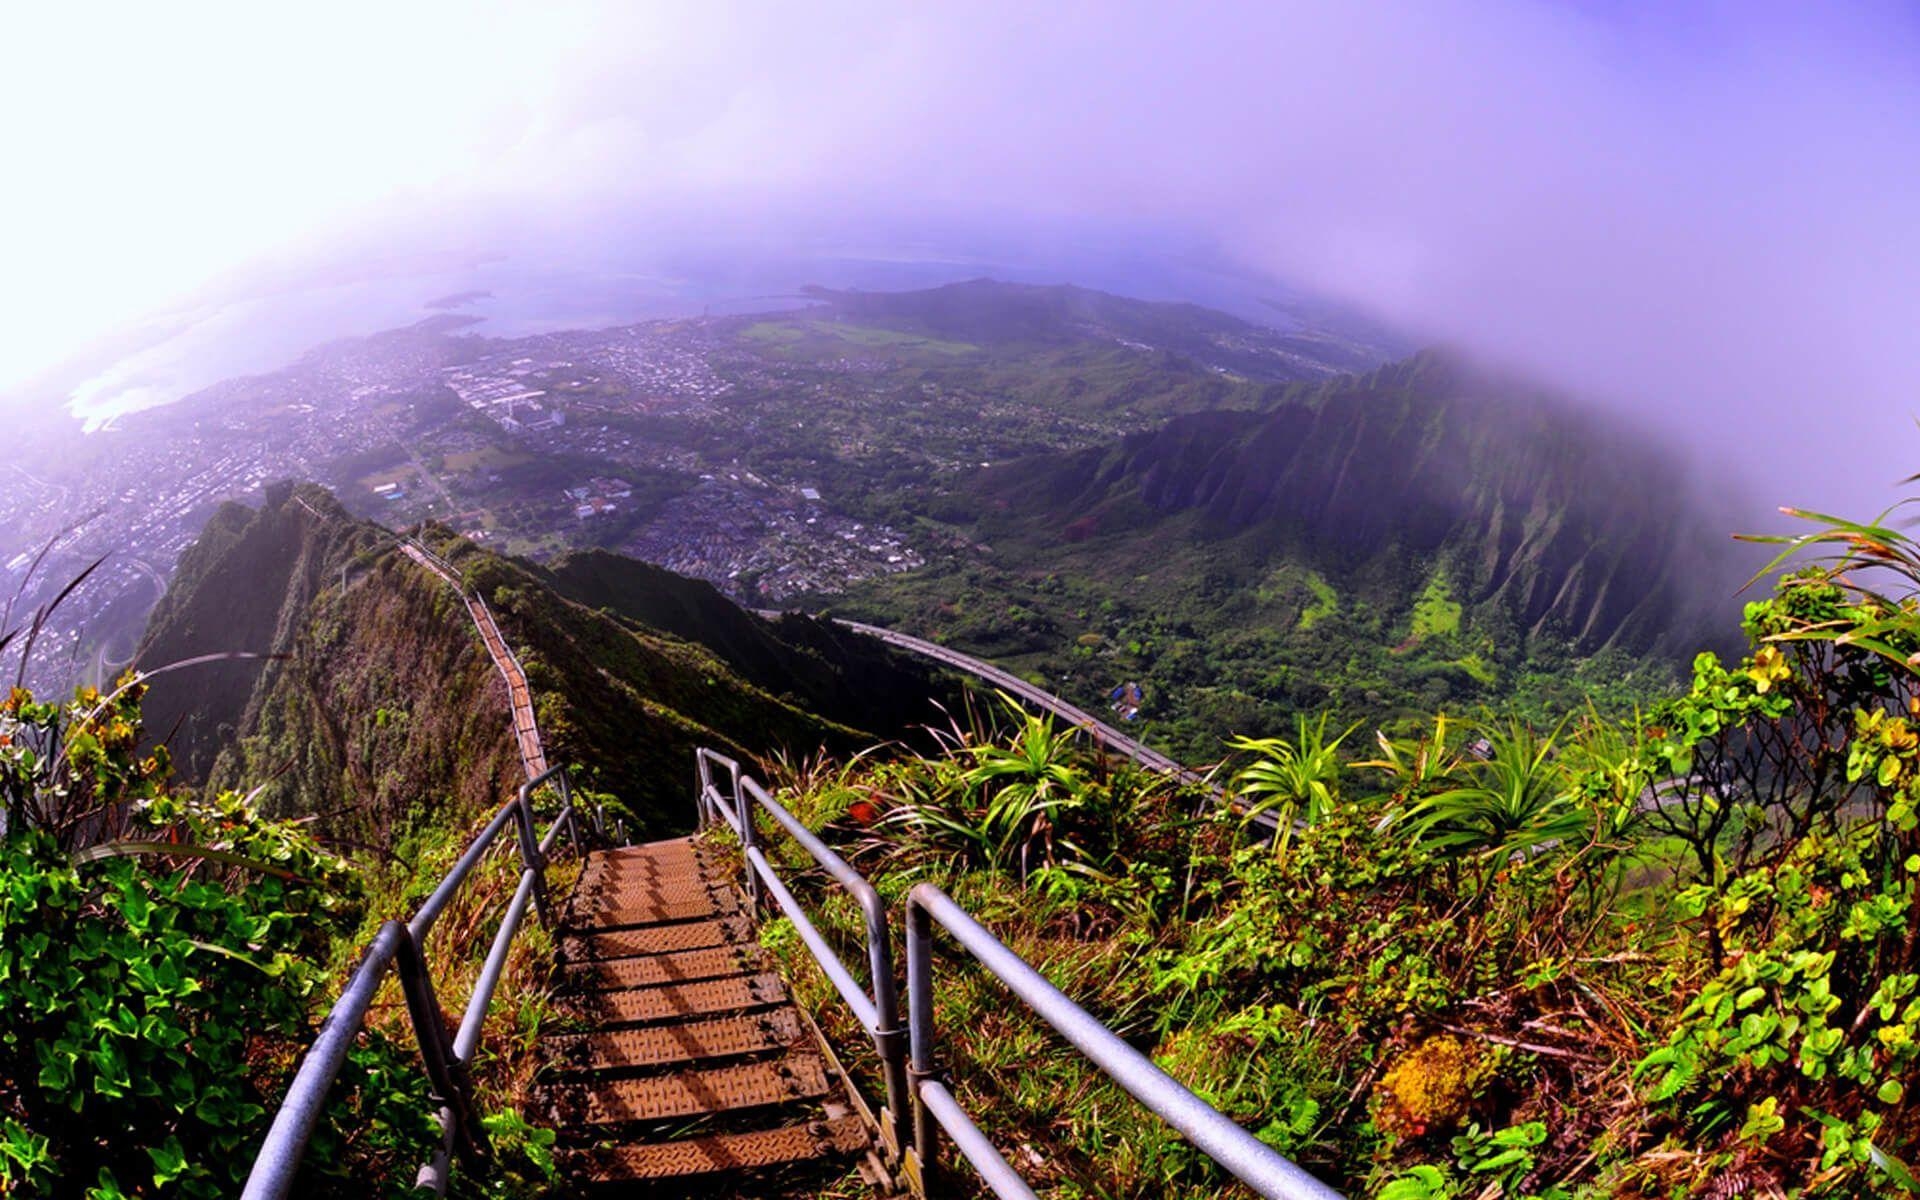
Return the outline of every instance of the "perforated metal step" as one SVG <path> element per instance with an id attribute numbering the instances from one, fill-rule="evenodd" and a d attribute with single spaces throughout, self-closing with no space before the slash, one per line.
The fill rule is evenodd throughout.
<path id="1" fill-rule="evenodd" d="M 695 842 L 682 840 L 591 856 L 567 907 L 569 924 L 560 939 L 566 985 L 555 1001 L 573 1026 L 544 1035 L 543 1105 L 566 1141 L 581 1147 L 561 1159 L 572 1184 L 655 1193 L 644 1181 L 694 1177 L 693 1189 L 727 1188 L 723 1175 L 859 1152 L 870 1143 L 868 1130 L 840 1098 L 783 981 L 773 973 L 735 894 Z"/>
<path id="2" fill-rule="evenodd" d="M 600 915 L 615 909 L 692 903 L 710 899 L 716 891 L 696 876 L 688 879 L 657 882 L 635 882 L 610 884 L 600 888 L 581 887 L 575 891 L 572 907 L 573 918 L 579 923 L 592 924 L 599 920 Z"/>
<path id="3" fill-rule="evenodd" d="M 629 859 L 619 862 L 596 862 L 583 869 L 581 880 L 584 884 L 595 885 L 607 882 L 695 876 L 707 869 L 710 859 L 697 851 Z"/>
<path id="4" fill-rule="evenodd" d="M 718 920 L 606 931 L 575 927 L 563 936 L 562 949 L 564 957 L 575 962 L 596 961 L 685 951 L 753 941 L 752 928 L 745 918 L 737 916 Z"/>
<path id="5" fill-rule="evenodd" d="M 667 985 L 760 972 L 766 968 L 765 956 L 753 945 L 736 944 L 680 952 L 589 963 L 569 968 L 566 974 L 567 986 L 577 990 L 607 990 Z"/>
<path id="6" fill-rule="evenodd" d="M 608 1024 L 657 1023 L 694 1016 L 718 1015 L 786 1003 L 789 996 L 777 975 L 761 974 L 655 987 L 572 994 L 558 999 L 563 1008 L 582 1018 Z"/>
<path id="7" fill-rule="evenodd" d="M 588 865 L 592 868 L 625 865 L 640 862 L 668 860 L 680 857 L 698 857 L 706 852 L 693 837 L 683 837 L 639 845 L 615 848 L 594 853 Z"/>
<path id="8" fill-rule="evenodd" d="M 866 1132 L 856 1117 L 843 1118 L 743 1133 L 718 1134 L 667 1143 L 635 1144 L 576 1152 L 567 1158 L 577 1177 L 591 1184 L 694 1176 L 729 1170 L 759 1169 L 836 1154 L 855 1154 L 867 1145 Z"/>
<path id="9" fill-rule="evenodd" d="M 730 916 L 739 911 L 738 902 L 730 892 L 703 893 L 698 896 L 679 901 L 627 904 L 575 914 L 576 929 L 603 929 L 626 928 L 665 923 L 702 920 Z"/>
<path id="10" fill-rule="evenodd" d="M 788 1055 L 778 1061 L 682 1071 L 671 1075 L 636 1078 L 599 1078 L 588 1084 L 556 1087 L 552 1093 L 563 1124 L 615 1125 L 751 1109 L 824 1096 L 830 1090 L 823 1061 L 816 1055 Z"/>
<path id="11" fill-rule="evenodd" d="M 682 865 L 705 862 L 710 858 L 710 851 L 697 843 L 684 839 L 636 847 L 629 847 L 595 854 L 585 868 L 588 872 L 615 872 L 634 869 L 652 869 L 665 865 Z"/>
<path id="12" fill-rule="evenodd" d="M 631 1070 L 772 1052 L 796 1046 L 802 1039 L 801 1023 L 793 1010 L 780 1007 L 755 1016 L 737 1016 L 620 1031 L 549 1037 L 547 1043 L 549 1065 L 569 1072 Z"/>

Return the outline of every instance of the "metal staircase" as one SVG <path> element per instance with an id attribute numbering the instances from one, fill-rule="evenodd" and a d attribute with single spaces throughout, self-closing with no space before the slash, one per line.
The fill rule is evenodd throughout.
<path id="1" fill-rule="evenodd" d="M 941 1163 L 948 1146 L 993 1195 L 1035 1197 L 948 1087 L 934 1028 L 935 935 L 942 935 L 1103 1072 L 1260 1197 L 1337 1200 L 1336 1194 L 1194 1095 L 1053 986 L 936 887 L 919 883 L 900 906 L 907 962 L 904 1022 L 889 911 L 875 888 L 727 756 L 697 751 L 695 805 L 701 830 L 723 829 L 738 841 L 742 865 L 736 882 L 699 837 L 607 849 L 609 829 L 600 810 L 576 805 L 565 770 L 547 767 L 525 675 L 486 607 L 446 562 L 415 540 L 402 550 L 457 590 L 507 685 L 510 717 L 528 780 L 489 820 L 410 921 L 383 924 L 303 1059 L 255 1161 L 242 1200 L 277 1200 L 290 1194 L 327 1097 L 389 971 L 398 977 L 444 1136 L 439 1152 L 419 1170 L 418 1185 L 444 1194 L 457 1156 L 463 1170 L 485 1172 L 490 1154 L 469 1077 L 510 947 L 531 908 L 556 936 L 559 1017 L 539 1032 L 541 1071 L 533 1115 L 559 1131 L 564 1172 L 576 1191 L 769 1198 L 798 1196 L 859 1158 L 865 1177 L 884 1193 L 959 1194 L 959 1179 Z M 457 1026 L 442 1012 L 427 954 L 428 934 L 479 864 L 496 846 L 518 848 L 519 882 L 498 920 L 486 960 Z M 851 1084 L 755 938 L 761 908 L 778 909 L 869 1040 L 884 1092 L 876 1112 Z M 824 937 L 767 853 L 766 839 L 784 837 L 864 915 L 864 984 Z M 549 867 L 562 839 L 585 857 L 575 888 L 557 914 L 547 894 Z M 1102 739 L 1151 766 L 1181 772 L 1113 730 Z M 543 787 L 558 793 L 558 810 L 542 835 L 532 796 Z M 1047 707 L 1064 705 L 984 664 L 967 662 Z M 1106 727 L 1074 709 L 1096 735 Z"/>
<path id="2" fill-rule="evenodd" d="M 787 990 L 760 947 L 732 889 L 697 842 L 686 838 L 590 854 L 569 909 L 559 950 L 566 982 L 560 1006 L 581 1028 L 542 1036 L 545 1114 L 570 1145 L 562 1159 L 567 1176 L 581 1185 L 637 1184 L 695 1177 L 733 1177 L 815 1160 L 852 1158 L 870 1147 L 868 1130 L 843 1099 Z"/>

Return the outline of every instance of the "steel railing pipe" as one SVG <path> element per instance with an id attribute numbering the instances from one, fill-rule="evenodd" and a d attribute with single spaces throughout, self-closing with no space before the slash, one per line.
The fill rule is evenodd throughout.
<path id="1" fill-rule="evenodd" d="M 444 1139 L 440 1152 L 418 1172 L 418 1185 L 443 1193 L 447 1185 L 451 1155 L 456 1146 L 466 1158 L 486 1153 L 486 1137 L 473 1105 L 470 1073 L 484 1021 L 503 974 L 512 941 L 523 924 L 528 907 L 543 903 L 547 855 L 563 831 L 571 834 L 577 847 L 579 834 L 569 778 L 558 765 L 527 782 L 511 800 L 499 807 L 407 924 L 390 920 L 380 927 L 302 1061 L 255 1159 L 243 1195 L 244 1200 L 279 1200 L 288 1193 L 330 1091 L 388 969 L 397 969 L 425 1072 L 436 1090 Z M 450 1035 L 434 992 L 425 952 L 427 935 L 510 821 L 516 822 L 523 864 L 518 884 L 497 928 L 459 1028 Z M 533 839 L 532 792 L 557 778 L 563 804 L 543 838 Z"/>
<path id="2" fill-rule="evenodd" d="M 460 1072 L 463 1080 L 470 1079 L 471 1066 L 478 1049 L 480 1031 L 502 973 L 512 938 L 523 920 L 534 890 L 534 872 L 523 870 L 522 878 L 492 945 L 451 1047 L 453 1069 Z M 430 1162 L 420 1168 L 416 1178 L 416 1187 L 444 1196 L 450 1182 L 451 1158 L 460 1124 L 450 1104 L 439 1111 L 438 1117 L 443 1129 L 442 1145 Z"/>
<path id="3" fill-rule="evenodd" d="M 883 1068 L 887 1118 L 881 1130 L 890 1155 L 897 1156 L 904 1141 L 908 1102 L 907 1073 L 885 906 L 873 886 L 726 756 L 704 748 L 695 751 L 702 825 L 721 818 L 739 837 L 746 866 L 744 884 L 751 912 L 757 916 L 763 891 L 792 922 L 804 946 L 867 1031 Z M 763 808 L 828 875 L 852 896 L 863 914 L 871 990 L 863 989 L 782 880 L 761 845 L 754 817 L 755 808 Z M 713 780 L 715 765 L 727 771 L 733 787 L 731 806 Z"/>
<path id="4" fill-rule="evenodd" d="M 747 849 L 746 858 L 751 868 L 760 873 L 775 904 L 789 919 L 812 956 L 864 1028 L 870 1033 L 880 1026 L 879 1014 L 871 998 L 854 978 L 771 866 L 760 847 Z"/>
<path id="5" fill-rule="evenodd" d="M 1339 1200 L 1339 1194 L 1268 1146 L 1186 1088 L 1054 986 L 935 885 L 921 882 L 907 896 L 910 1052 L 917 1090 L 924 1090 L 924 1080 L 935 1077 L 930 939 L 935 925 L 947 931 L 977 962 L 1146 1108 L 1155 1113 L 1236 1178 L 1269 1200 Z M 924 1099 L 917 1096 L 916 1141 L 924 1172 L 932 1169 L 938 1156 L 932 1119 Z"/>
<path id="6" fill-rule="evenodd" d="M 990 682 L 1020 701 L 1050 713 L 1087 734 L 1105 748 L 1150 769 L 1167 775 L 1183 785 L 1204 789 L 1214 805 L 1244 812 L 1247 806 L 1205 775 L 1130 737 L 1090 713 L 993 664 L 930 641 L 871 624 L 833 618 L 835 624 Z M 1278 817 L 1270 811 L 1251 815 L 1249 822 L 1271 832 L 1278 827 Z"/>
<path id="7" fill-rule="evenodd" d="M 570 805 L 558 813 L 537 846 L 543 863 L 547 860 L 553 847 L 557 844 L 561 832 L 567 832 L 569 842 L 578 853 L 580 846 L 580 837 L 578 827 L 578 811 Z"/>
<path id="8" fill-rule="evenodd" d="M 331 1088 L 362 1026 L 372 1001 L 387 970 L 392 966 L 406 932 L 404 927 L 391 922 L 381 926 L 303 1059 L 258 1153 L 242 1194 L 242 1200 L 280 1200 L 288 1194 Z"/>
<path id="9" fill-rule="evenodd" d="M 741 777 L 742 793 L 754 799 L 859 905 L 865 923 L 872 1006 L 876 1017 L 867 1025 L 883 1067 L 888 1105 L 895 1123 L 889 1134 L 898 1141 L 903 1139 L 908 1106 L 906 1057 L 899 1020 L 899 1007 L 885 904 L 874 886 L 778 802 L 751 776 Z"/>
<path id="10" fill-rule="evenodd" d="M 711 820 L 713 813 L 705 809 L 710 803 L 708 797 L 710 792 L 717 794 L 711 768 L 717 764 L 729 773 L 735 804 L 733 828 L 739 834 L 737 819 L 739 784 L 741 773 L 740 764 L 734 759 L 704 747 L 696 748 L 695 756 L 701 793 L 702 810 L 699 815 L 702 829 Z"/>
<path id="11" fill-rule="evenodd" d="M 491 946 L 453 1042 L 452 1049 L 454 1062 L 464 1068 L 470 1068 L 478 1048 L 481 1029 L 502 976 L 513 939 L 523 921 L 537 884 L 537 874 L 531 870 L 525 870 Z"/>
<path id="12" fill-rule="evenodd" d="M 919 1084 L 919 1101 L 947 1133 L 960 1153 L 973 1167 L 995 1196 L 1008 1200 L 1038 1200 L 1037 1195 L 1007 1162 L 942 1083 L 929 1078 Z M 923 1160 L 922 1172 L 930 1168 Z"/>
<path id="13" fill-rule="evenodd" d="M 408 927 L 417 942 L 424 946 L 428 934 L 444 909 L 458 892 L 473 869 L 479 863 L 507 823 L 515 818 L 518 802 L 517 798 L 509 801 L 500 808 L 408 923 Z"/>

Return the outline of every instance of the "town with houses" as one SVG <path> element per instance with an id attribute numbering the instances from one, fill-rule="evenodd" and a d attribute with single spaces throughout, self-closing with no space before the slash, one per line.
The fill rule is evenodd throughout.
<path id="1" fill-rule="evenodd" d="M 144 622 L 180 555 L 223 501 L 253 499 L 273 479 L 312 479 L 331 487 L 349 507 L 394 528 L 434 519 L 506 552 L 543 558 L 573 546 L 604 546 L 710 581 L 744 603 L 766 605 L 834 591 L 871 575 L 909 569 L 924 561 L 907 533 L 843 510 L 803 462 L 749 463 L 739 447 L 768 443 L 758 405 L 734 406 L 735 398 L 830 391 L 814 367 L 794 368 L 718 322 L 660 321 L 608 330 L 554 333 L 507 341 L 469 336 L 462 316 L 440 316 L 410 328 L 327 344 L 280 371 L 225 381 L 171 405 L 127 415 L 86 434 L 62 413 L 33 427 L 0 492 L 0 593 L 28 615 L 79 579 L 37 636 L 33 668 L 59 679 L 104 680 L 133 660 Z M 859 375 L 844 362 L 831 371 Z"/>
<path id="2" fill-rule="evenodd" d="M 25 626 L 34 645 L 27 676 L 61 683 L 105 681 L 136 659 L 144 623 L 183 554 L 224 502 L 254 503 L 270 482 L 302 479 L 329 487 L 348 509 L 395 530 L 435 521 L 498 552 L 543 561 L 573 549 L 599 548 L 646 560 L 709 582 L 749 607 L 821 604 L 858 583 L 943 559 L 991 557 L 991 547 L 970 541 L 962 482 L 981 468 L 1024 454 L 1093 448 L 1157 424 L 1156 388 L 1218 387 L 1158 369 L 1169 354 L 1200 363 L 1211 377 L 1249 363 L 1287 379 L 1322 377 L 1333 365 L 1298 371 L 1279 335 L 1251 347 L 1223 344 L 1174 323 L 1159 346 L 1143 340 L 1131 317 L 1074 317 L 1067 343 L 999 343 L 999 293 L 961 284 L 943 299 L 984 306 L 980 345 L 926 334 L 912 310 L 926 295 L 902 292 L 899 312 L 867 293 L 808 292 L 773 310 L 494 338 L 451 297 L 414 325 L 322 344 L 279 370 L 227 379 L 159 407 L 118 415 L 96 429 L 51 405 L 13 431 L 0 512 L 0 629 Z"/>

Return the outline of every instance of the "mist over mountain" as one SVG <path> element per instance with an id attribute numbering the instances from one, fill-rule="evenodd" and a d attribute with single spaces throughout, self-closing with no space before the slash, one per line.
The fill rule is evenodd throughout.
<path id="1" fill-rule="evenodd" d="M 1795 502 L 1876 510 L 1908 472 L 1913 168 L 1915 23 L 1899 5 L 1646 12 L 1615 6 L 1448 2 L 1352 8 L 1234 3 L 1196 22 L 1137 7 L 1036 14 L 996 5 L 807 14 L 669 5 L 518 14 L 471 26 L 452 8 L 363 15 L 386 29 L 376 44 L 330 27 L 312 64 L 263 73 L 243 47 L 277 39 L 267 14 L 128 25 L 127 44 L 166 47 L 150 57 L 114 50 L 107 73 L 148 98 L 136 122 L 122 105 L 76 96 L 16 139 L 23 174 L 71 184 L 13 196 L 22 305 L 7 378 L 24 380 L 109 329 L 164 313 L 177 325 L 285 288 L 430 264 L 448 275 L 505 254 L 554 319 L 630 319 L 633 277 L 646 274 L 653 300 L 761 279 L 897 289 L 990 274 L 1222 305 L 1248 317 L 1262 298 L 1330 297 L 1421 340 L 1447 340 L 1671 427 L 1691 452 L 1781 474 L 1780 428 L 1831 404 L 1841 413 L 1804 431 L 1822 460 L 1853 459 L 1855 470 L 1805 476 Z M 102 54 L 89 23 L 48 9 L 24 38 L 48 51 L 7 78 L 21 112 L 63 85 L 36 72 Z M 14 390 L 32 406 L 57 404 L 77 385 L 163 391 L 170 365 L 108 362 L 61 388 Z M 782 256 L 906 265 L 896 273 L 758 272 L 752 263 Z M 365 91 L 339 97 L 325 63 L 367 63 Z M 515 76 L 512 92 L 473 97 L 472 71 Z M 240 345 L 276 340 L 237 321 L 220 338 Z M 152 182 L 135 204 L 122 181 L 133 170 Z M 451 279 L 412 304 L 476 287 Z M 1231 288 L 1194 287 L 1198 265 Z M 368 329 L 354 318 L 314 339 Z"/>
<path id="2" fill-rule="evenodd" d="M 1727 606 L 1745 560 L 1690 502 L 1691 482 L 1684 458 L 1651 438 L 1562 399 L 1480 372 L 1444 352 L 1428 352 L 1365 375 L 1338 380 L 1260 413 L 1205 413 L 1175 418 L 1160 430 L 1128 437 L 1113 449 L 1042 461 L 1018 461 L 978 479 L 976 495 L 1076 542 L 1113 534 L 1148 535 L 1169 516 L 1198 514 L 1202 536 L 1225 539 L 1254 532 L 1279 554 L 1294 549 L 1335 570 L 1351 570 L 1379 556 L 1451 563 L 1462 602 L 1504 608 L 1530 635 L 1553 627 L 1578 645 L 1685 650 Z"/>
<path id="3" fill-rule="evenodd" d="M 1117 683 L 1136 679 L 1153 695 L 1143 733 L 1204 757 L 1235 729 L 1278 727 L 1287 713 L 1320 709 L 1387 726 L 1436 706 L 1515 705 L 1551 710 L 1598 697 L 1630 704 L 1659 693 L 1698 649 L 1728 648 L 1743 585 L 1765 556 L 1729 538 L 1732 483 L 1704 473 L 1654 433 L 1453 352 L 1429 351 L 1364 374 L 1254 389 L 1233 406 L 1186 412 L 1098 447 L 1016 458 L 956 476 L 924 506 L 929 517 L 958 532 L 957 548 L 914 574 L 859 585 L 835 607 L 1022 667 L 1080 703 L 1094 705 Z"/>

